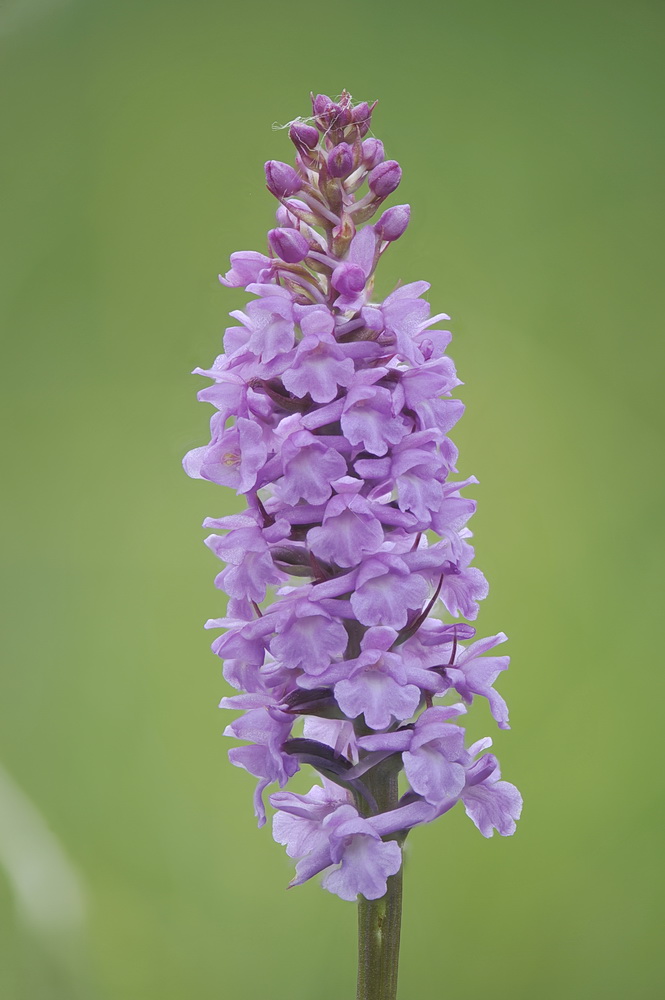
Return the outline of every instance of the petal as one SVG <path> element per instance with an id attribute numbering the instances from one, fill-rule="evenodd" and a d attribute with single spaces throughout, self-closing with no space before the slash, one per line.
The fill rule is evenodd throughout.
<path id="1" fill-rule="evenodd" d="M 495 829 L 503 836 L 511 836 L 516 830 L 516 820 L 520 817 L 522 806 L 522 798 L 517 788 L 509 782 L 499 781 L 494 783 L 486 782 L 465 789 L 462 796 L 466 812 L 485 838 L 492 837 Z"/>
<path id="2" fill-rule="evenodd" d="M 272 639 L 270 649 L 274 656 L 288 669 L 301 669 L 310 674 L 320 674 L 330 663 L 333 658 L 344 654 L 348 640 L 347 632 L 342 624 L 317 614 L 298 618 Z"/>
<path id="3" fill-rule="evenodd" d="M 378 551 L 384 540 L 384 533 L 381 523 L 371 515 L 358 514 L 348 507 L 335 516 L 326 517 L 322 526 L 312 528 L 308 533 L 307 540 L 313 552 L 321 559 L 333 562 L 344 568 L 359 565 L 364 555 Z"/>
<path id="4" fill-rule="evenodd" d="M 368 727 L 377 730 L 390 726 L 393 717 L 403 720 L 411 717 L 417 709 L 420 699 L 420 689 L 414 685 L 400 685 L 392 677 L 377 670 L 368 669 L 353 678 L 338 682 L 334 689 L 335 697 L 344 714 L 353 719 L 363 714 Z"/>
<path id="5" fill-rule="evenodd" d="M 387 572 L 364 582 L 351 596 L 351 605 L 361 623 L 367 625 L 386 625 L 396 629 L 401 629 L 406 625 L 409 609 L 414 610 L 421 607 L 428 595 L 428 587 L 422 576 L 415 574 L 404 577 Z"/>
<path id="6" fill-rule="evenodd" d="M 446 760 L 446 756 L 430 745 L 426 745 L 414 751 L 404 752 L 403 757 L 406 774 L 413 789 L 430 803 L 436 805 L 448 799 L 459 797 L 465 783 L 465 773 L 463 765 Z"/>
<path id="7" fill-rule="evenodd" d="M 401 849 L 395 841 L 384 842 L 362 834 L 353 837 L 342 858 L 341 866 L 324 877 L 322 887 L 348 901 L 355 901 L 359 893 L 367 899 L 377 899 L 386 894 L 388 877 L 397 873 L 401 866 Z"/>

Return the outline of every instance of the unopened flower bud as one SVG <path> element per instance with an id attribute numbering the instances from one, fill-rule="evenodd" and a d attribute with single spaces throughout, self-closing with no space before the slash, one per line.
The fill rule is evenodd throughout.
<path id="1" fill-rule="evenodd" d="M 292 215 L 284 205 L 280 203 L 275 214 L 278 226 L 283 228 L 296 226 L 298 221 L 296 217 Z"/>
<path id="2" fill-rule="evenodd" d="M 347 143 L 343 142 L 333 148 L 328 155 L 327 162 L 328 170 L 331 176 L 337 178 L 341 178 L 347 176 L 353 170 L 353 152 L 351 147 Z"/>
<path id="3" fill-rule="evenodd" d="M 369 138 L 362 142 L 362 156 L 363 164 L 369 169 L 373 168 L 383 161 L 385 156 L 383 143 L 379 140 L 374 138 Z"/>
<path id="4" fill-rule="evenodd" d="M 360 266 L 348 263 L 341 263 L 333 272 L 331 280 L 334 289 L 341 294 L 347 296 L 355 295 L 362 291 L 365 287 L 366 277 L 363 270 Z"/>
<path id="5" fill-rule="evenodd" d="M 299 122 L 294 122 L 289 129 L 289 137 L 299 151 L 306 150 L 312 150 L 317 146 L 319 139 L 318 130 L 312 126 Z"/>
<path id="6" fill-rule="evenodd" d="M 292 198 L 284 202 L 283 206 L 291 218 L 284 216 L 284 222 L 278 214 L 277 219 L 280 226 L 297 227 L 297 222 L 303 222 L 310 226 L 314 226 L 319 225 L 321 220 L 315 215 L 310 207 L 299 199 Z"/>
<path id="7" fill-rule="evenodd" d="M 311 97 L 312 103 L 312 111 L 315 116 L 320 116 L 330 108 L 334 103 L 331 98 L 324 94 L 319 94 L 315 96 L 312 93 Z"/>
<path id="8" fill-rule="evenodd" d="M 352 119 L 352 99 L 348 91 L 344 90 L 337 105 L 338 111 L 336 119 L 332 124 L 336 127 L 344 127 L 351 123 Z"/>
<path id="9" fill-rule="evenodd" d="M 401 180 L 402 171 L 397 161 L 388 160 L 381 163 L 373 169 L 369 175 L 368 182 L 370 189 L 376 196 L 382 199 L 387 197 L 397 189 Z"/>
<path id="10" fill-rule="evenodd" d="M 308 255 L 310 248 L 308 242 L 296 228 L 278 228 L 269 231 L 268 238 L 271 246 L 277 256 L 287 263 L 299 263 Z"/>
<path id="11" fill-rule="evenodd" d="M 325 132 L 336 125 L 338 121 L 341 109 L 331 98 L 324 94 L 320 94 L 312 97 L 312 108 L 316 124 L 320 131 Z"/>
<path id="12" fill-rule="evenodd" d="M 361 102 L 353 107 L 351 113 L 351 122 L 357 127 L 360 137 L 366 135 L 371 123 L 371 110 L 367 102 Z"/>
<path id="13" fill-rule="evenodd" d="M 405 231 L 409 223 L 410 217 L 410 206 L 407 204 L 393 207 L 385 211 L 379 218 L 374 227 L 377 234 L 384 241 L 394 241 L 400 238 Z"/>
<path id="14" fill-rule="evenodd" d="M 289 197 L 299 191 L 303 185 L 303 180 L 293 167 L 280 161 L 270 160 L 265 165 L 266 183 L 269 191 L 277 198 Z"/>

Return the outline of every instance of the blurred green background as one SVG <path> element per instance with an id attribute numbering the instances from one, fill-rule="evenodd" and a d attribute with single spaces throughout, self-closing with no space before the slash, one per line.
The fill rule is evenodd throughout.
<path id="1" fill-rule="evenodd" d="M 469 719 L 473 736 L 493 734 L 506 777 L 521 786 L 527 803 L 516 837 L 485 841 L 459 810 L 409 838 L 401 977 L 403 998 L 659 998 L 662 985 L 662 670 L 657 642 L 662 585 L 661 396 L 663 202 L 659 174 L 663 146 L 661 42 L 665 8 L 658 0 L 442 3 L 228 4 L 199 0 L 5 0 L 1 20 L 5 219 L 2 402 L 5 433 L 0 740 L 0 996 L 4 1000 L 173 1000 L 186 997 L 348 1000 L 355 992 L 355 909 L 310 884 L 286 894 L 292 864 L 251 815 L 252 778 L 228 764 L 217 701 L 226 690 L 201 623 L 223 610 L 199 522 L 237 507 L 233 494 L 182 474 L 181 453 L 207 439 L 208 408 L 194 401 L 202 382 L 187 373 L 216 355 L 227 314 L 244 300 L 215 279 L 234 249 L 262 248 L 275 206 L 263 186 L 263 160 L 291 157 L 287 135 L 270 127 L 308 113 L 309 90 L 380 100 L 373 129 L 405 170 L 399 199 L 413 205 L 411 230 L 386 258 L 378 290 L 386 294 L 396 280 L 430 279 L 433 311 L 449 310 L 467 414 L 456 432 L 462 474 L 477 474 L 476 558 L 493 587 L 478 622 L 483 634 L 507 630 L 514 664 L 500 685 L 512 708 L 513 731 L 499 734 L 480 702 Z"/>

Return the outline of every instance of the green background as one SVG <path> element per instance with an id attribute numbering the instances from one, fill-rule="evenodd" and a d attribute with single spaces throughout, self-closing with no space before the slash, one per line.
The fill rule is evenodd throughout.
<path id="1" fill-rule="evenodd" d="M 0 996 L 2 1000 L 349 999 L 354 993 L 355 908 L 310 885 L 285 893 L 292 863 L 251 816 L 252 778 L 228 764 L 217 701 L 226 690 L 201 624 L 223 608 L 199 522 L 239 506 L 232 492 L 184 477 L 181 453 L 207 440 L 208 408 L 194 401 L 202 382 L 187 373 L 216 355 L 227 313 L 245 300 L 215 280 L 234 249 L 263 249 L 274 206 L 263 185 L 263 160 L 291 157 L 287 135 L 270 127 L 308 113 L 309 90 L 380 100 L 373 129 L 405 170 L 398 200 L 413 203 L 412 226 L 383 263 L 378 290 L 386 294 L 397 279 L 430 279 L 433 309 L 450 311 L 467 415 L 455 432 L 462 474 L 477 474 L 476 558 L 492 584 L 478 623 L 483 634 L 506 630 L 514 663 L 500 685 L 511 706 L 513 731 L 499 734 L 481 702 L 468 720 L 473 736 L 492 734 L 506 777 L 521 787 L 527 804 L 515 838 L 484 840 L 459 809 L 409 838 L 401 977 L 403 998 L 658 998 L 662 959 L 663 689 L 658 624 L 661 607 L 662 286 L 658 286 L 664 222 L 658 172 L 663 149 L 661 41 L 665 9 L 658 0 L 521 2 L 223 4 L 196 0 L 9 0 L 1 17 L 5 222 L 2 393 L 4 444 L 1 758 L 6 778 L 0 836 Z M 66 922 L 54 889 L 55 919 L 40 923 L 25 913 L 25 894 L 52 891 L 39 883 L 40 846 L 29 831 L 43 820 L 79 876 L 86 916 Z M 24 827 L 11 819 L 21 794 L 39 811 Z M 34 860 L 36 889 L 21 864 Z"/>

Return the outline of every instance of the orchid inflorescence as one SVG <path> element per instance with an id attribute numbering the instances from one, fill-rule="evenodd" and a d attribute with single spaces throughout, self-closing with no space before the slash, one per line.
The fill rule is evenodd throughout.
<path id="1" fill-rule="evenodd" d="M 214 582 L 229 596 L 227 616 L 209 621 L 206 627 L 226 630 L 211 646 L 224 661 L 224 677 L 239 693 L 221 700 L 222 707 L 244 712 L 225 731 L 245 744 L 229 751 L 230 760 L 260 779 L 253 801 L 260 826 L 266 821 L 263 793 L 274 782 L 282 789 L 303 763 L 311 765 L 322 778 L 306 795 L 284 790 L 272 794 L 274 836 L 298 862 L 293 886 L 327 869 L 322 885 L 344 899 L 382 897 L 389 877 L 399 871 L 406 832 L 449 811 L 459 800 L 483 836 L 512 834 L 522 806 L 518 790 L 501 778 L 489 737 L 467 747 L 460 719 L 476 694 L 487 698 L 498 728 L 508 729 L 507 704 L 491 685 L 510 660 L 494 653 L 504 633 L 470 643 L 476 629 L 444 617 L 474 620 L 489 586 L 474 565 L 467 524 L 477 505 L 461 493 L 475 478 L 452 482 L 458 451 L 447 435 L 464 410 L 451 393 L 460 383 L 446 350 L 452 335 L 435 327 L 449 316 L 431 315 L 424 280 L 400 286 L 380 302 L 373 300 L 374 272 L 383 253 L 407 230 L 409 205 L 390 207 L 371 225 L 369 221 L 401 182 L 399 163 L 384 158 L 383 143 L 369 135 L 373 108 L 344 92 L 337 103 L 322 94 L 312 98 L 313 117 L 291 123 L 288 133 L 297 150 L 295 166 L 272 160 L 265 165 L 267 187 L 279 202 L 276 227 L 268 233 L 269 253 L 235 252 L 222 284 L 254 295 L 224 334 L 224 351 L 209 368 L 195 370 L 214 381 L 198 397 L 214 406 L 209 443 L 188 453 L 184 463 L 187 474 L 234 488 L 248 502 L 245 512 L 204 521 L 214 531 L 205 542 L 226 565 Z M 405 791 L 387 810 L 377 801 L 375 776 L 400 773 Z"/>

